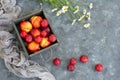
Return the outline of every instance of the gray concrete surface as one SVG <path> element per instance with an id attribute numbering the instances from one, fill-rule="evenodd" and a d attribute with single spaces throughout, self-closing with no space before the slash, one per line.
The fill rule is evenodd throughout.
<path id="1" fill-rule="evenodd" d="M 52 13 L 47 5 L 43 5 L 43 8 L 46 12 L 49 20 L 53 29 L 54 29 L 57 36 L 60 42 L 59 44 L 60 45 L 55 48 L 53 48 L 53 55 L 52 59 L 48 62 L 43 62 L 40 58 L 40 56 L 36 56 L 32 58 L 31 59 L 46 67 L 55 75 L 56 79 L 57 80 L 120 80 L 120 48 L 120 22 L 120 0 L 89 0 L 94 3 L 94 9 L 91 11 L 92 15 L 91 27 L 87 29 L 83 28 L 81 24 L 77 23 L 73 26 L 71 26 L 71 24 L 68 20 L 68 15 L 63 15 L 59 17 L 56 17 L 54 13 Z M 38 0 L 17 0 L 18 5 L 20 5 L 23 9 L 21 16 L 26 15 L 30 13 L 39 9 L 41 9 L 39 5 Z M 83 64 L 78 62 L 76 66 L 75 72 L 71 72 L 67 71 L 66 67 L 69 61 L 70 56 L 71 57 L 76 57 L 79 61 L 79 56 L 83 54 L 85 54 L 89 56 L 89 61 L 87 64 Z M 28 79 L 20 78 L 9 72 L 5 67 L 3 60 L 0 59 L 0 80 L 40 80 L 36 78 L 30 79 Z M 62 64 L 58 67 L 53 66 L 52 61 L 53 57 L 60 57 L 62 61 Z M 96 63 L 102 63 L 104 67 L 104 71 L 100 73 L 95 72 L 94 67 Z M 48 56 L 50 51 L 49 50 L 42 53 L 46 58 Z"/>

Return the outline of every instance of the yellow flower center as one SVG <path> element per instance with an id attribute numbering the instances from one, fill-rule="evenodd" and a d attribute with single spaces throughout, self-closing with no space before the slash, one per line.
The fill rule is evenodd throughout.
<path id="1" fill-rule="evenodd" d="M 69 8 L 64 8 L 64 11 L 67 11 L 68 9 Z"/>

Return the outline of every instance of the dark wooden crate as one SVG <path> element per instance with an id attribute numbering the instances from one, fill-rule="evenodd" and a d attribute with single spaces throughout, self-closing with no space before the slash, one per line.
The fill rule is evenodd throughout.
<path id="1" fill-rule="evenodd" d="M 35 55 L 40 54 L 42 52 L 52 48 L 53 47 L 57 45 L 58 45 L 58 38 L 56 42 L 49 46 L 45 48 L 40 50 L 40 51 L 35 52 L 31 54 L 29 54 L 31 53 L 27 50 L 26 45 L 23 39 L 21 38 L 19 32 L 20 34 L 19 24 L 20 22 L 25 20 L 29 21 L 32 16 L 43 16 L 41 17 L 48 20 L 45 13 L 43 10 L 38 10 L 40 11 L 37 11 L 28 15 L 17 19 L 13 21 L 13 26 L 15 31 L 17 35 L 17 37 L 20 43 L 22 48 L 24 51 L 24 55 L 27 57 L 31 57 Z M 50 22 L 49 24 L 49 28 L 50 28 L 52 33 L 55 34 L 52 28 L 50 26 Z M 48 22 L 49 22 L 50 21 L 48 21 Z"/>

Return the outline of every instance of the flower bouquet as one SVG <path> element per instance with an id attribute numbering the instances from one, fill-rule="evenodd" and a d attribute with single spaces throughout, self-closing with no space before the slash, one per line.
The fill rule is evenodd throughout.
<path id="1" fill-rule="evenodd" d="M 84 24 L 82 25 L 86 28 L 88 28 L 90 25 L 89 21 L 91 20 L 91 12 L 90 11 L 93 7 L 93 3 L 89 3 L 82 1 L 81 2 L 79 1 L 63 0 L 42 0 L 42 3 L 40 3 L 41 6 L 43 2 L 44 3 L 48 3 L 52 9 L 51 11 L 54 13 L 56 13 L 56 16 L 60 16 L 61 14 L 65 14 L 65 13 L 70 15 L 71 21 L 73 26 L 76 22 L 80 22 Z M 82 9 L 80 8 L 84 6 L 86 8 L 82 8 Z"/>

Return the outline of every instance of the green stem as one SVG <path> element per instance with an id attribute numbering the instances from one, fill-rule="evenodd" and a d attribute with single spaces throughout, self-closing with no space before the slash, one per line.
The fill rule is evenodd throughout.
<path id="1" fill-rule="evenodd" d="M 72 19 L 72 20 L 76 18 L 69 10 L 68 12 L 70 15 Z"/>

